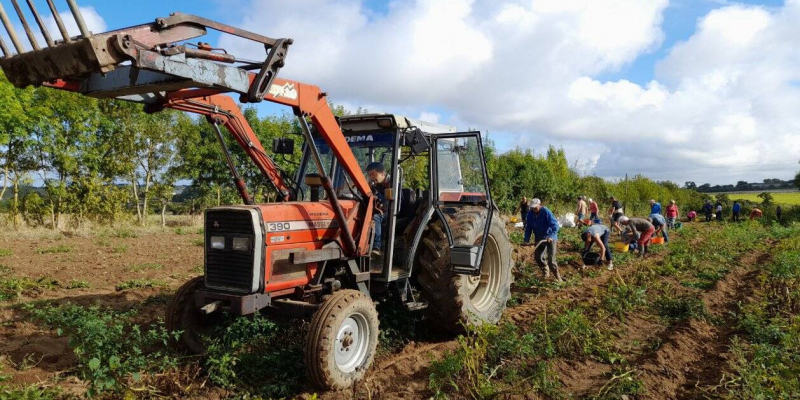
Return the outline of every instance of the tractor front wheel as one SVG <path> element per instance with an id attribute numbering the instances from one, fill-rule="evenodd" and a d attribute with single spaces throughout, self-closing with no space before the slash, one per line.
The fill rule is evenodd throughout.
<path id="1" fill-rule="evenodd" d="M 203 354 L 206 350 L 206 345 L 203 336 L 210 332 L 209 324 L 200 313 L 195 304 L 195 292 L 205 287 L 204 276 L 198 276 L 187 282 L 178 289 L 168 304 L 165 322 L 166 329 L 171 332 L 176 331 L 182 331 L 180 337 L 176 340 L 175 345 L 179 350 L 194 354 Z"/>
<path id="2" fill-rule="evenodd" d="M 374 357 L 378 339 L 378 314 L 370 297 L 356 290 L 342 290 L 336 292 L 322 304 L 321 308 L 315 313 L 308 332 L 305 356 L 306 370 L 309 381 L 323 390 L 341 390 L 350 387 L 364 376 Z"/>

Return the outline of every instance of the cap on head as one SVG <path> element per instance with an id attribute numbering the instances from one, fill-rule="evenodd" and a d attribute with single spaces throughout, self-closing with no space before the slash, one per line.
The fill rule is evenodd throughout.
<path id="1" fill-rule="evenodd" d="M 534 207 L 536 206 L 540 206 L 541 204 L 541 200 L 537 198 L 533 198 L 530 202 L 530 206 Z"/>
<path id="2" fill-rule="evenodd" d="M 591 198 L 588 199 L 589 202 L 593 202 L 593 199 Z"/>
<path id="3" fill-rule="evenodd" d="M 655 199 L 650 199 L 650 203 L 653 204 L 656 202 Z"/>
<path id="4" fill-rule="evenodd" d="M 622 223 L 623 224 L 629 221 L 629 218 L 625 216 L 621 216 L 620 218 L 619 216 L 618 222 Z"/>

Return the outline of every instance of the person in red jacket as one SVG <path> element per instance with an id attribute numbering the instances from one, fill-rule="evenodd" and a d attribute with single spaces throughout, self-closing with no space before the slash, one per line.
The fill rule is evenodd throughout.
<path id="1" fill-rule="evenodd" d="M 667 224 L 670 229 L 673 229 L 675 221 L 679 218 L 679 210 L 676 204 L 675 200 L 670 200 L 669 205 L 665 208 L 666 214 Z"/>
<path id="2" fill-rule="evenodd" d="M 759 219 L 763 216 L 763 214 L 762 210 L 761 210 L 756 207 L 754 207 L 751 212 L 750 215 L 750 220 L 752 220 L 756 218 L 760 218 Z"/>

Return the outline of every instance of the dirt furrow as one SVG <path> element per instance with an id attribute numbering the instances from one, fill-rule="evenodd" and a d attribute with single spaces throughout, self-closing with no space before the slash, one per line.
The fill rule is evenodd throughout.
<path id="1" fill-rule="evenodd" d="M 755 279 L 756 273 L 747 266 L 758 263 L 768 256 L 764 252 L 750 255 L 740 259 L 736 266 L 711 289 L 702 293 L 701 298 L 712 318 L 716 319 L 717 324 L 703 320 L 693 319 L 678 324 L 659 335 L 663 343 L 657 351 L 651 353 L 632 363 L 632 367 L 639 371 L 639 376 L 648 391 L 643 397 L 649 399 L 680 398 L 695 398 L 700 396 L 699 389 L 700 384 L 713 382 L 719 379 L 728 349 L 729 338 L 734 331 L 733 322 L 727 319 L 729 312 L 734 310 L 737 302 L 744 300 L 751 295 L 756 284 Z"/>
<path id="2" fill-rule="evenodd" d="M 407 346 L 398 353 L 386 357 L 378 361 L 363 383 L 347 392 L 339 393 L 328 392 L 321 395 L 320 399 L 334 400 L 360 398 L 376 398 L 392 400 L 399 399 L 416 399 L 429 397 L 428 386 L 429 367 L 432 361 L 441 359 L 447 351 L 457 348 L 458 341 L 453 339 L 441 342 L 424 344 L 417 343 Z M 504 319 L 520 324 L 533 319 L 550 305 L 556 303 L 577 303 L 593 302 L 597 300 L 597 292 L 608 285 L 615 275 L 624 279 L 636 272 L 641 265 L 661 261 L 667 251 L 650 255 L 647 259 L 634 259 L 623 267 L 619 267 L 610 273 L 603 269 L 601 274 L 595 278 L 584 277 L 579 284 L 558 290 L 541 290 L 538 297 L 532 298 L 522 304 L 509 308 L 504 315 Z M 579 272 L 571 266 L 563 269 L 570 273 L 578 274 Z"/>

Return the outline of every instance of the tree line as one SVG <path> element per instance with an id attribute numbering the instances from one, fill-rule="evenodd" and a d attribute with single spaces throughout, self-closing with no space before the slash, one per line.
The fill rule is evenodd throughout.
<path id="1" fill-rule="evenodd" d="M 46 88 L 15 89 L 0 73 L 0 157 L 3 186 L 0 192 L 3 210 L 15 227 L 23 222 L 55 228 L 79 227 L 87 221 L 112 224 L 123 219 L 133 219 L 142 224 L 155 212 L 197 213 L 210 206 L 239 203 L 217 136 L 204 119 L 171 110 L 150 114 L 144 113 L 140 105 L 115 100 L 97 99 Z M 494 199 L 503 212 L 513 212 L 522 194 L 570 207 L 579 194 L 594 197 L 602 206 L 612 194 L 623 201 L 631 212 L 645 212 L 651 197 L 663 202 L 673 199 L 682 204 L 700 204 L 704 197 L 695 191 L 684 189 L 671 182 L 656 182 L 640 175 L 625 181 L 611 182 L 592 176 L 581 176 L 569 166 L 564 150 L 550 147 L 543 156 L 527 150 L 514 150 L 500 154 L 491 142 L 487 139 L 486 160 Z M 301 132 L 294 116 L 288 114 L 259 117 L 254 108 L 245 108 L 242 112 L 265 147 L 275 138 Z M 229 137 L 225 137 L 234 162 L 253 195 L 261 202 L 275 199 L 267 183 L 243 151 Z M 412 160 L 405 175 L 411 184 L 426 185 L 425 160 Z M 301 141 L 297 141 L 294 155 L 274 156 L 275 161 L 291 176 L 299 164 Z M 178 182 L 189 187 L 176 197 L 173 191 Z M 35 183 L 43 187 L 39 190 L 21 190 Z M 338 115 L 346 113 L 342 107 L 333 107 Z"/>
<path id="2" fill-rule="evenodd" d="M 706 183 L 699 186 L 694 181 L 687 181 L 683 187 L 703 193 L 717 193 L 722 192 L 745 191 L 776 190 L 785 189 L 800 188 L 800 172 L 799 172 L 794 180 L 768 179 L 764 179 L 763 182 L 754 182 L 750 183 L 746 181 L 738 181 L 736 185 L 729 184 L 723 185 L 713 185 Z"/>

